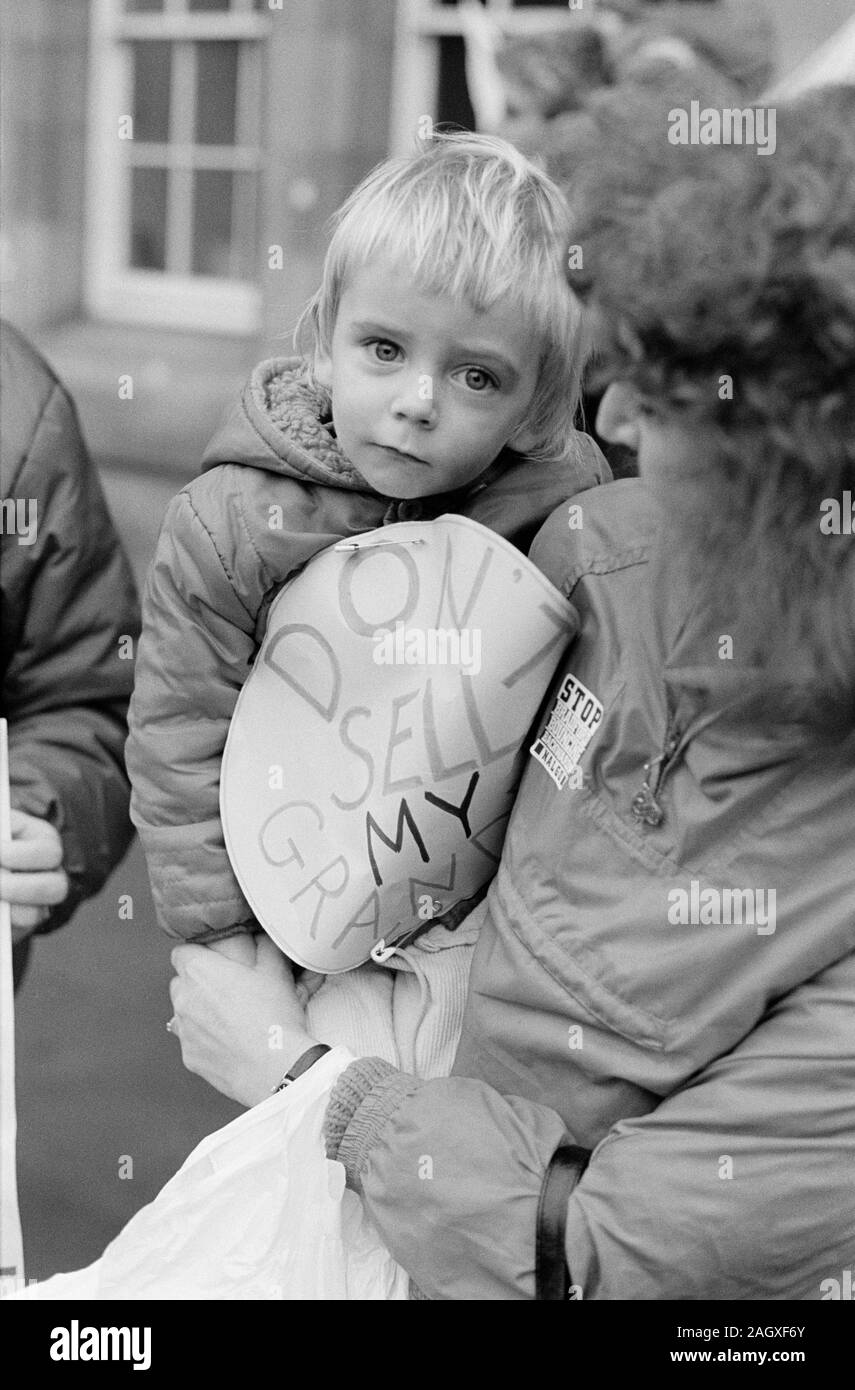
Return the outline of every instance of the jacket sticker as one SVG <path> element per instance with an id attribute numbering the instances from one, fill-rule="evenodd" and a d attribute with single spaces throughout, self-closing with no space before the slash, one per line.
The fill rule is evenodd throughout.
<path id="1" fill-rule="evenodd" d="M 574 675 L 568 675 L 563 682 L 545 728 L 528 751 L 540 762 L 560 790 L 566 785 L 595 732 L 603 716 L 603 705 Z M 574 786 L 581 786 L 581 779 L 579 775 L 572 781 Z"/>

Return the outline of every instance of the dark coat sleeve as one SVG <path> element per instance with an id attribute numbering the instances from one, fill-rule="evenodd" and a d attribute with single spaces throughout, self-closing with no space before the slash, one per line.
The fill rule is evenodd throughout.
<path id="1" fill-rule="evenodd" d="M 126 850 L 133 834 L 128 814 L 129 786 L 123 759 L 127 707 L 134 676 L 133 654 L 139 628 L 137 600 L 131 572 L 109 515 L 97 474 L 85 450 L 72 401 L 44 364 L 22 344 L 4 385 L 18 397 L 3 414 L 10 433 L 4 439 L 3 493 L 36 508 L 36 535 L 29 545 L 13 534 L 4 534 L 2 555 L 3 637 L 2 711 L 9 721 L 11 802 L 14 808 L 51 821 L 60 832 L 71 892 L 39 930 L 50 931 L 65 923 L 81 900 L 97 892 Z"/>

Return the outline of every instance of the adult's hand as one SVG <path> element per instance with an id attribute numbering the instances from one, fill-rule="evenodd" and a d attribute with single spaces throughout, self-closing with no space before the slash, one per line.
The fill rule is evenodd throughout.
<path id="1" fill-rule="evenodd" d="M 64 901 L 69 891 L 69 880 L 62 866 L 63 846 L 58 832 L 50 822 L 12 808 L 10 821 L 11 839 L 0 842 L 0 898 L 9 902 L 13 941 L 18 941 L 29 935 L 49 917 L 51 907 Z"/>
<path id="2" fill-rule="evenodd" d="M 307 1034 L 304 1009 L 297 995 L 290 963 L 267 937 L 258 937 L 254 963 L 227 957 L 223 952 L 198 945 L 182 945 L 171 953 L 176 975 L 169 986 L 176 1023 L 173 1030 L 180 1040 L 184 1064 L 224 1094 L 249 1106 L 263 1099 L 303 1053 L 317 1041 Z"/>

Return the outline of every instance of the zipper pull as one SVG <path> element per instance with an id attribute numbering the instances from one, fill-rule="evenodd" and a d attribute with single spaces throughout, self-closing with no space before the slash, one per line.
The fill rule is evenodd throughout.
<path id="1" fill-rule="evenodd" d="M 638 822 L 655 827 L 662 823 L 665 813 L 657 797 L 665 775 L 680 743 L 681 733 L 672 716 L 669 720 L 663 754 L 644 764 L 645 777 L 641 788 L 632 801 L 631 806 L 632 812 Z M 651 788 L 651 772 L 656 769 L 654 784 Z"/>
<path id="2" fill-rule="evenodd" d="M 379 965 L 385 963 L 396 951 L 398 946 L 394 945 L 387 947 L 384 939 L 380 938 L 371 950 L 370 955 L 371 960 Z"/>
<path id="3" fill-rule="evenodd" d="M 656 798 L 653 790 L 650 785 L 650 774 L 653 767 L 660 768 L 668 752 L 648 762 L 644 766 L 645 777 L 642 787 L 632 800 L 631 807 L 634 816 L 638 822 L 655 827 L 659 825 L 664 818 L 664 811 Z M 657 774 L 656 787 L 658 791 L 660 774 Z"/>
<path id="4" fill-rule="evenodd" d="M 632 800 L 631 807 L 633 814 L 638 822 L 655 827 L 659 825 L 664 818 L 664 811 L 655 798 L 646 780 L 641 789 Z"/>

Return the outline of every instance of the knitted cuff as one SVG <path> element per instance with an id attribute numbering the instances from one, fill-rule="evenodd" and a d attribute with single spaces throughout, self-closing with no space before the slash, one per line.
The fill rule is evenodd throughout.
<path id="1" fill-rule="evenodd" d="M 391 1064 L 378 1057 L 364 1057 L 353 1062 L 338 1078 L 331 1093 L 324 1120 L 324 1131 L 327 1159 L 340 1161 L 339 1150 L 346 1131 L 362 1102 L 377 1082 L 394 1073 L 395 1069 Z"/>
<path id="2" fill-rule="evenodd" d="M 371 1151 L 381 1136 L 389 1120 L 406 1098 L 417 1090 L 422 1083 L 416 1078 L 400 1072 L 380 1057 L 357 1059 L 344 1071 L 335 1083 L 327 1109 L 324 1126 L 327 1157 L 342 1163 L 345 1168 L 347 1186 L 361 1195 L 361 1176 Z"/>

